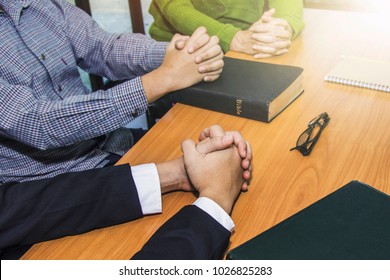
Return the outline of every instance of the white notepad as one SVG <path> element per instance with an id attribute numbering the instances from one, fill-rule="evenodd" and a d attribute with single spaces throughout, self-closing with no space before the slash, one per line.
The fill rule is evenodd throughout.
<path id="1" fill-rule="evenodd" d="M 343 58 L 325 77 L 325 81 L 360 87 L 372 89 L 386 92 L 390 92 L 390 63 L 388 62 L 355 57 L 350 57 L 348 56 Z"/>

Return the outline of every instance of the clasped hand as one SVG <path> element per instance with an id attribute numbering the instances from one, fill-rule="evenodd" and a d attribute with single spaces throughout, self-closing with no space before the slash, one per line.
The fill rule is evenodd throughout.
<path id="1" fill-rule="evenodd" d="M 212 200 L 218 204 L 229 214 L 241 190 L 246 192 L 251 175 L 251 169 L 252 153 L 250 144 L 242 136 L 238 131 L 231 131 L 225 132 L 218 124 L 203 130 L 199 137 L 200 142 L 196 145 L 194 141 L 190 140 L 183 141 L 182 145 L 182 149 L 184 156 L 184 165 L 191 184 L 198 193 L 200 197 L 206 197 Z"/>
<path id="2" fill-rule="evenodd" d="M 267 58 L 273 56 L 280 55 L 288 52 L 288 49 L 291 44 L 292 32 L 291 27 L 287 21 L 281 18 L 274 18 L 275 9 L 270 10 L 265 12 L 260 19 L 251 26 L 248 30 L 244 30 L 237 32 L 231 43 L 231 50 L 247 53 L 252 55 L 256 58 Z"/>
<path id="3" fill-rule="evenodd" d="M 168 74 L 172 73 L 174 79 L 176 84 L 174 90 L 190 86 L 203 80 L 208 82 L 216 80 L 220 75 L 224 66 L 223 59 L 223 53 L 219 44 L 219 40 L 217 36 L 209 36 L 206 29 L 204 27 L 200 27 L 190 36 L 192 37 L 175 34 L 167 48 L 166 54 L 162 66 L 166 68 Z"/>
<path id="4" fill-rule="evenodd" d="M 260 20 L 253 24 L 249 30 L 253 32 L 252 37 L 257 42 L 253 45 L 253 49 L 259 52 L 254 55 L 255 58 L 265 58 L 270 57 L 276 55 L 280 55 L 288 52 L 288 48 L 291 44 L 292 30 L 290 26 L 287 21 L 281 18 L 274 18 L 273 16 L 276 10 L 272 9 L 264 13 Z"/>
<path id="5" fill-rule="evenodd" d="M 165 55 L 161 65 L 154 70 L 142 76 L 141 80 L 147 100 L 151 103 L 168 93 L 191 86 L 201 81 L 211 82 L 219 78 L 224 65 L 223 58 L 223 53 L 217 36 L 208 36 L 207 31 L 204 27 L 199 27 L 190 37 L 177 34 L 173 36 L 172 40 L 167 46 Z"/>
<path id="6" fill-rule="evenodd" d="M 190 191 L 197 191 L 199 196 L 208 197 L 218 204 L 229 214 L 236 199 L 241 191 L 247 191 L 252 171 L 252 154 L 251 145 L 242 136 L 238 131 L 229 131 L 225 132 L 220 126 L 214 125 L 203 130 L 200 135 L 198 144 L 189 139 L 183 141 L 182 145 L 183 157 L 156 165 L 159 173 L 162 194 L 175 190 Z"/>

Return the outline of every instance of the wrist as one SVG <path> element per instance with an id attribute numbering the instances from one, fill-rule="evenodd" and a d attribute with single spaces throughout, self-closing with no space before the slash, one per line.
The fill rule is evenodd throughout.
<path id="1" fill-rule="evenodd" d="M 237 32 L 236 33 L 231 41 L 230 48 L 230 50 L 240 52 L 242 52 L 242 47 L 240 41 L 240 37 L 243 31 L 241 30 Z"/>
<path id="2" fill-rule="evenodd" d="M 209 199 L 213 201 L 217 204 L 229 215 L 230 215 L 233 206 L 233 202 L 229 201 L 230 200 L 225 198 L 227 197 L 222 197 L 220 196 L 222 195 L 211 192 L 203 192 L 199 194 L 199 197 L 204 197 Z"/>
<path id="3" fill-rule="evenodd" d="M 164 71 L 160 67 L 142 76 L 141 79 L 144 90 L 148 103 L 151 103 L 163 96 L 169 92 L 173 91 L 174 85 L 173 87 L 174 81 L 169 75 L 164 75 Z"/>
<path id="4" fill-rule="evenodd" d="M 287 26 L 287 30 L 288 30 L 290 35 L 289 40 L 293 40 L 291 39 L 295 37 L 294 31 L 289 23 Z"/>
<path id="5" fill-rule="evenodd" d="M 239 30 L 235 35 L 232 41 L 231 42 L 231 50 L 234 51 L 250 54 L 254 54 L 253 46 L 255 42 L 252 37 L 253 33 L 252 31 L 248 30 Z"/>
<path id="6" fill-rule="evenodd" d="M 164 194 L 172 191 L 181 190 L 187 190 L 186 187 L 188 184 L 188 180 L 186 172 L 184 167 L 184 163 L 183 156 L 174 160 L 169 161 L 157 164 L 156 165 L 160 181 L 161 193 Z"/>

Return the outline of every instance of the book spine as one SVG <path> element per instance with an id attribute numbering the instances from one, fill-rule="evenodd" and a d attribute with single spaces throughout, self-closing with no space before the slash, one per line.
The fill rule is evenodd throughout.
<path id="1" fill-rule="evenodd" d="M 382 85 L 378 84 L 366 83 L 368 82 L 359 81 L 348 79 L 332 76 L 326 76 L 325 79 L 325 81 L 336 83 L 340 84 L 353 86 L 370 89 L 375 90 L 382 91 L 390 93 L 390 86 Z"/>
<path id="2" fill-rule="evenodd" d="M 268 105 L 257 103 L 251 100 L 246 100 L 242 98 L 224 94 L 220 92 L 208 91 L 202 89 L 188 88 L 175 93 L 175 100 L 180 103 L 219 112 L 265 122 L 269 122 L 268 113 Z"/>

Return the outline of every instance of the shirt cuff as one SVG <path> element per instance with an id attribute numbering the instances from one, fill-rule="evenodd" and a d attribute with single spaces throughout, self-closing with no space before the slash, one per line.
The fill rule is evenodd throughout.
<path id="1" fill-rule="evenodd" d="M 131 170 L 136 187 L 143 214 L 145 215 L 158 213 L 162 213 L 162 204 L 160 183 L 158 173 L 155 164 L 151 163 L 152 164 L 144 164 L 135 166 L 131 166 Z"/>
<path id="2" fill-rule="evenodd" d="M 235 226 L 234 222 L 231 218 L 217 203 L 210 199 L 206 197 L 200 197 L 192 204 L 198 207 L 207 213 L 211 216 L 224 227 L 231 232 L 232 232 Z"/>
<path id="3" fill-rule="evenodd" d="M 149 61 L 149 65 L 150 71 L 155 69 L 161 65 L 165 56 L 167 45 L 168 47 L 168 42 L 159 42 L 155 41 L 154 43 L 150 45 L 148 49 L 147 55 L 148 59 L 150 57 Z"/>

